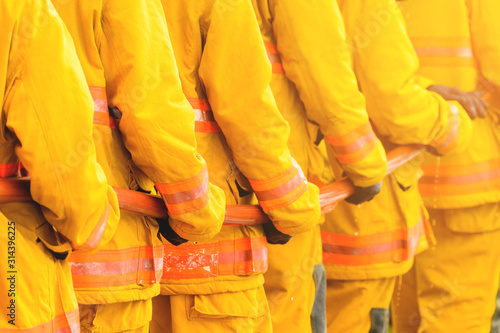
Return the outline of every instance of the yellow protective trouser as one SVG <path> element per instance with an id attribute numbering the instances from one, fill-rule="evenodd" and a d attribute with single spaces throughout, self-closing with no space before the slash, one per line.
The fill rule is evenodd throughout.
<path id="1" fill-rule="evenodd" d="M 241 292 L 226 293 L 205 295 L 192 295 L 158 296 L 153 299 L 153 318 L 150 329 L 150 333 L 177 333 L 181 332 L 212 333 L 273 333 L 269 309 L 263 287 L 259 288 Z"/>
<path id="2" fill-rule="evenodd" d="M 286 245 L 268 245 L 269 270 L 264 274 L 265 280 L 264 286 L 270 309 L 274 332 L 294 332 L 309 333 L 324 332 L 325 322 L 325 301 L 326 285 L 324 269 L 321 263 L 321 238 L 318 225 L 314 230 L 294 236 Z"/>
<path id="3" fill-rule="evenodd" d="M 500 332 L 500 328 L 494 319 L 496 315 L 496 300 L 499 287 L 500 273 L 500 230 L 476 233 L 465 233 L 453 232 L 446 227 L 444 223 L 449 223 L 449 215 L 444 222 L 446 211 L 442 210 L 429 210 L 431 221 L 436 222 L 433 228 L 437 243 L 434 247 L 416 257 L 414 267 L 409 273 L 405 274 L 395 290 L 392 307 L 392 319 L 396 333 L 430 332 L 434 333 L 463 332 L 472 333 Z"/>
<path id="4" fill-rule="evenodd" d="M 389 322 L 389 308 L 396 280 L 396 276 L 392 278 L 386 278 L 370 280 L 350 280 L 327 280 L 327 305 L 326 309 L 327 313 L 327 333 L 386 333 Z"/>
<path id="5" fill-rule="evenodd" d="M 152 301 L 149 299 L 136 301 L 120 303 L 100 304 L 86 305 L 80 304 L 80 308 L 81 332 L 89 332 L 110 333 L 114 332 L 127 333 L 149 333 L 149 326 L 152 316 Z"/>

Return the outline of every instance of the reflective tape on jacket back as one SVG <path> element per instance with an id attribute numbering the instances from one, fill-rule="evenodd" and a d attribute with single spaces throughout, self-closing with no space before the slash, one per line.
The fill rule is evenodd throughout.
<path id="1" fill-rule="evenodd" d="M 165 255 L 163 265 L 163 274 L 162 279 L 191 279 L 214 278 L 219 276 L 246 275 L 266 272 L 268 267 L 267 254 L 267 241 L 265 237 L 258 238 L 246 238 L 202 244 L 188 244 L 177 246 L 166 244 L 164 246 Z"/>
<path id="2" fill-rule="evenodd" d="M 108 126 L 113 129 L 118 129 L 117 123 L 117 119 L 113 118 L 110 114 L 108 108 L 106 91 L 104 87 L 90 86 L 89 87 L 93 100 L 94 104 L 94 116 L 93 123 L 100 125 Z"/>
<path id="3" fill-rule="evenodd" d="M 456 165 L 421 165 L 424 175 L 419 181 L 419 189 L 422 195 L 429 196 L 453 196 L 464 195 L 496 190 L 500 189 L 500 158 L 490 160 L 468 164 Z"/>
<path id="4" fill-rule="evenodd" d="M 195 132 L 204 133 L 217 133 L 222 132 L 220 128 L 216 122 L 212 111 L 210 106 L 207 100 L 205 99 L 191 98 L 187 98 L 191 105 L 194 111 L 195 115 Z"/>
<path id="5" fill-rule="evenodd" d="M 358 236 L 351 236 L 322 231 L 323 255 L 323 263 L 328 264 L 336 265 L 355 266 L 368 265 L 407 260 L 415 256 L 419 243 L 421 238 L 426 236 L 424 221 L 422 219 L 418 224 L 408 229 L 401 229 L 389 232 L 370 235 Z"/>
<path id="6" fill-rule="evenodd" d="M 92 288 L 115 287 L 125 286 L 137 284 L 153 284 L 160 281 L 163 265 L 163 246 L 141 246 L 131 248 L 112 250 L 102 250 L 92 255 L 85 254 L 80 252 L 73 252 L 68 259 L 72 271 L 74 288 Z"/>
<path id="7" fill-rule="evenodd" d="M 475 68 L 476 64 L 471 46 L 471 41 L 469 37 L 412 37 L 411 40 L 413 44 L 420 61 L 421 66 L 440 67 L 471 67 Z"/>

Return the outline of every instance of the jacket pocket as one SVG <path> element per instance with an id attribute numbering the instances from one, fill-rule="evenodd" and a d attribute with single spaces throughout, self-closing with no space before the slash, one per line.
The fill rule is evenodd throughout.
<path id="1" fill-rule="evenodd" d="M 263 317 L 268 315 L 268 307 L 263 288 L 259 288 L 241 292 L 224 293 L 207 295 L 199 295 L 189 296 L 187 304 L 189 320 L 201 320 L 206 319 L 226 321 L 230 322 L 233 321 L 242 323 Z"/>

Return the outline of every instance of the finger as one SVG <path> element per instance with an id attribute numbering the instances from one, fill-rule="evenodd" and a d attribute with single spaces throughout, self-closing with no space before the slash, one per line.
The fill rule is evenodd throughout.
<path id="1" fill-rule="evenodd" d="M 476 119 L 477 117 L 477 115 L 475 107 L 473 102 L 466 96 L 464 95 L 458 98 L 457 99 L 457 100 L 463 107 L 464 108 L 471 119 Z"/>
<path id="2" fill-rule="evenodd" d="M 475 90 L 477 91 L 473 91 L 472 94 L 473 94 L 480 98 L 483 98 L 485 94 L 483 91 Z"/>
<path id="3" fill-rule="evenodd" d="M 472 99 L 475 105 L 477 116 L 480 118 L 485 118 L 487 114 L 487 107 L 485 107 L 481 101 L 483 101 L 482 99 L 475 96 Z"/>

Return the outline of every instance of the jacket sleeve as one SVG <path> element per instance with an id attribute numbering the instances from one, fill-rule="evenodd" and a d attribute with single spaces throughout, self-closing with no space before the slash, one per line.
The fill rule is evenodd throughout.
<path id="1" fill-rule="evenodd" d="M 458 103 L 448 103 L 438 95 L 425 89 L 419 84 L 421 80 L 415 75 L 419 65 L 418 58 L 406 33 L 402 14 L 394 0 L 366 0 L 359 3 L 345 1 L 342 11 L 352 45 L 356 73 L 361 89 L 366 97 L 370 116 L 380 134 L 396 144 L 421 144 L 434 146 L 439 153 L 445 153 L 452 150 L 459 151 L 465 149 L 470 140 L 472 131 L 471 122 L 465 111 Z M 376 34 L 365 32 L 366 27 L 376 23 L 380 32 Z"/>
<path id="2" fill-rule="evenodd" d="M 500 2 L 493 0 L 467 0 L 471 19 L 470 27 L 472 39 L 472 44 L 474 56 L 477 59 L 479 67 L 481 73 L 491 86 L 485 87 L 492 93 L 500 96 L 500 24 L 498 14 L 500 11 Z"/>
<path id="3" fill-rule="evenodd" d="M 270 10 L 273 20 L 273 30 L 285 74 L 295 85 L 304 104 L 308 118 L 319 125 L 322 133 L 335 152 L 336 158 L 351 180 L 358 186 L 366 187 L 376 184 L 384 178 L 386 171 L 386 159 L 384 149 L 372 130 L 366 111 L 364 98 L 358 89 L 356 78 L 352 70 L 351 59 L 346 46 L 344 25 L 336 1 L 313 0 L 309 1 L 288 0 L 286 1 L 270 1 Z"/>
<path id="4" fill-rule="evenodd" d="M 199 76 L 205 87 L 216 120 L 224 134 L 231 149 L 237 166 L 249 180 L 262 208 L 281 232 L 292 235 L 309 230 L 319 222 L 320 212 L 318 188 L 308 183 L 298 164 L 293 161 L 287 146 L 289 128 L 279 112 L 269 87 L 272 73 L 266 54 L 254 12 L 249 1 L 215 0 L 211 9 L 202 20 L 202 28 L 206 36 L 203 54 L 199 70 Z"/>
<path id="5" fill-rule="evenodd" d="M 123 112 L 119 128 L 125 144 L 132 156 L 134 162 L 154 183 L 164 199 L 170 214 L 170 226 L 182 237 L 195 242 L 211 238 L 219 232 L 223 222 L 225 210 L 225 199 L 222 190 L 208 182 L 208 173 L 205 161 L 197 154 L 194 130 L 194 112 L 183 93 L 169 37 L 161 3 L 155 0 L 106 0 L 103 2 L 102 21 L 104 40 L 101 49 L 101 55 L 105 72 L 107 89 L 110 105 L 118 108 Z"/>
<path id="6" fill-rule="evenodd" d="M 23 18 L 23 23 L 29 22 L 33 28 L 18 32 L 17 40 L 12 44 L 11 54 L 16 54 L 23 43 L 30 42 L 28 55 L 19 55 L 14 64 L 24 57 L 20 72 L 10 74 L 16 77 L 9 91 L 4 108 L 6 115 L 6 126 L 17 138 L 20 144 L 16 148 L 16 154 L 31 176 L 31 194 L 34 200 L 40 204 L 45 218 L 63 235 L 69 240 L 75 250 L 95 250 L 110 240 L 117 226 L 119 218 L 119 209 L 116 195 L 111 187 L 107 185 L 105 175 L 96 160 L 95 147 L 92 138 L 92 127 L 93 105 L 72 41 L 62 22 L 47 1 L 35 1 Z M 36 26 L 43 23 L 42 27 Z"/>

